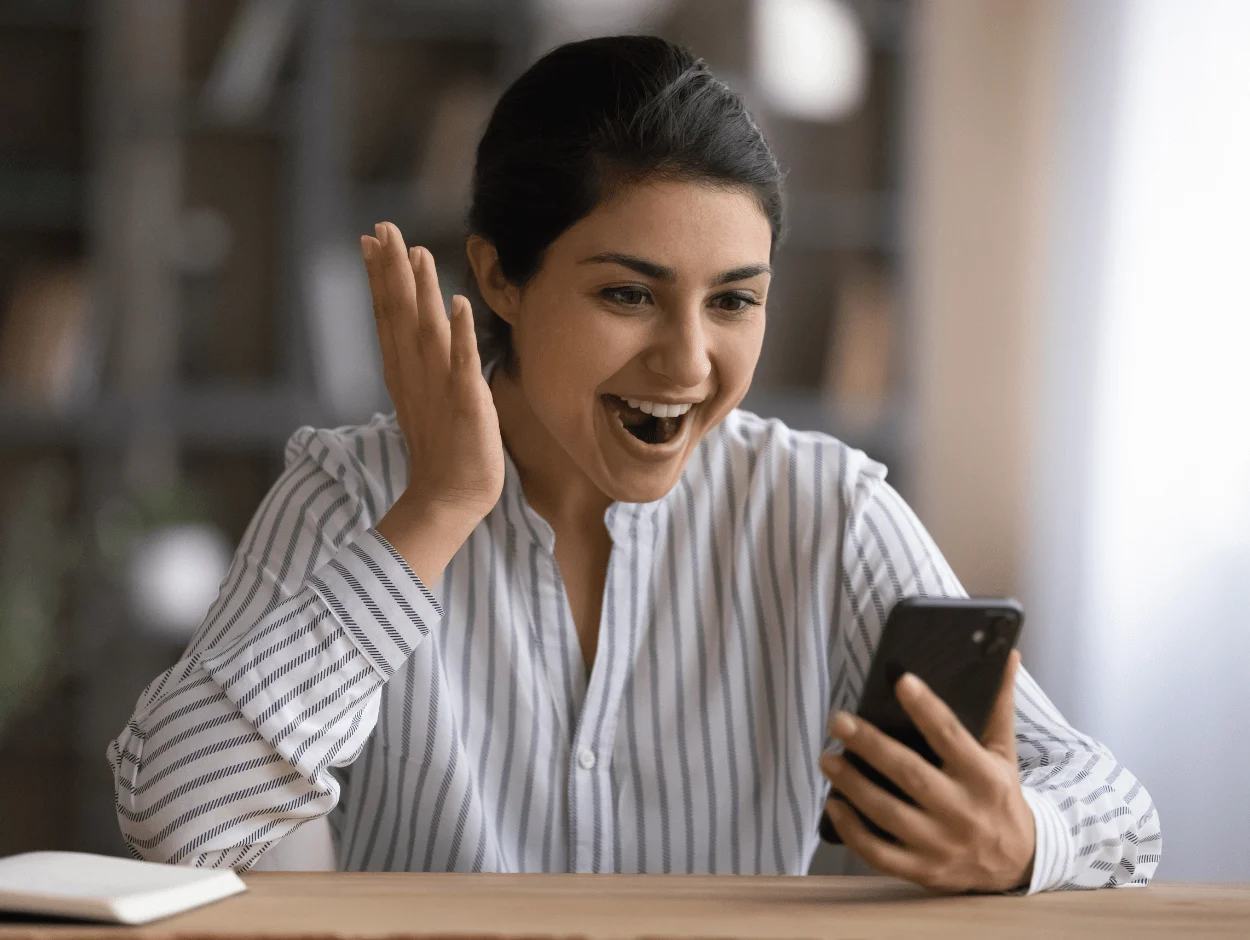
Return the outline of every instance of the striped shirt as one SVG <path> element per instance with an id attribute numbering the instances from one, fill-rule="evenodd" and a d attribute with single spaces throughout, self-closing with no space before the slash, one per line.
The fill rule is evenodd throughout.
<path id="1" fill-rule="evenodd" d="M 407 481 L 408 451 L 393 414 L 338 429 L 299 428 L 287 442 L 284 471 L 254 515 L 211 609 L 180 660 L 145 689 L 126 728 L 109 747 L 121 831 L 137 856 L 182 864 L 244 868 L 301 823 L 329 814 L 341 870 L 805 873 L 813 854 L 828 785 L 818 766 L 831 709 L 854 711 L 888 610 L 904 595 L 964 596 L 961 586 L 914 514 L 885 480 L 885 467 L 835 439 L 736 410 L 701 440 L 674 489 L 654 503 L 613 503 L 603 517 L 612 542 L 596 659 L 587 675 L 553 550 L 553 529 L 527 503 L 510 456 L 501 499 L 453 558 L 438 584 L 426 586 L 374 527 Z M 1147 791 L 1103 746 L 1070 726 L 1023 668 L 1016 682 L 1016 731 L 1023 792 L 1036 818 L 1036 857 L 1030 890 L 1146 883 L 1158 864 L 1159 820 Z"/>

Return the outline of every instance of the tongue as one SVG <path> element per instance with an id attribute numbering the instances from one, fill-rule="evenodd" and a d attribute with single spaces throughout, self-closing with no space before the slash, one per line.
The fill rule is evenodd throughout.
<path id="1" fill-rule="evenodd" d="M 630 407 L 625 400 L 612 396 L 610 400 L 621 417 L 623 424 L 627 427 L 637 426 L 654 417 L 638 408 Z"/>
<path id="2" fill-rule="evenodd" d="M 665 443 L 676 434 L 681 422 L 681 417 L 667 418 L 658 418 L 637 408 L 630 407 L 627 402 L 615 396 L 606 396 L 609 404 L 619 415 L 623 425 L 642 441 L 654 444 Z"/>

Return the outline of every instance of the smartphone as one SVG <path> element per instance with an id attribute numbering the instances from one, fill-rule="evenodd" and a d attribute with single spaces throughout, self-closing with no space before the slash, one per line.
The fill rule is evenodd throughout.
<path id="1" fill-rule="evenodd" d="M 899 600 L 891 610 L 872 661 L 857 714 L 940 767 L 941 761 L 903 710 L 894 693 L 895 682 L 907 671 L 918 675 L 951 708 L 974 737 L 981 739 L 1000 688 L 1010 653 L 1017 643 L 1025 616 L 1020 603 L 1010 598 L 931 598 L 909 597 Z M 907 802 L 913 802 L 901 789 L 860 757 L 847 751 L 844 758 L 873 782 Z M 895 844 L 899 841 L 862 815 L 844 796 L 835 790 L 831 795 L 849 805 L 873 833 Z M 842 842 L 826 813 L 821 812 L 820 837 L 834 843 Z"/>

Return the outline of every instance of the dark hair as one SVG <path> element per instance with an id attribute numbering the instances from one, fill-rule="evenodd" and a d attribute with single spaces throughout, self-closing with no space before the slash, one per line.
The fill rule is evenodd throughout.
<path id="1" fill-rule="evenodd" d="M 771 226 L 773 250 L 782 238 L 784 221 L 783 175 L 775 157 L 739 96 L 711 74 L 705 62 L 681 46 L 655 36 L 623 35 L 565 43 L 544 55 L 506 89 L 495 107 L 477 148 L 468 229 L 494 243 L 503 275 L 514 285 L 525 286 L 540 270 L 545 250 L 557 237 L 624 186 L 648 179 L 709 182 L 752 191 Z M 475 294 L 476 325 L 483 362 L 499 356 L 506 371 L 516 368 L 510 326 Z"/>

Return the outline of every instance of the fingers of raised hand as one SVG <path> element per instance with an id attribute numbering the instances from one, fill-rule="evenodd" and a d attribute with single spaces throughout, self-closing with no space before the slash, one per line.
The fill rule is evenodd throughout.
<path id="1" fill-rule="evenodd" d="M 892 834 L 909 847 L 922 852 L 940 849 L 943 835 L 934 821 L 919 810 L 876 785 L 840 755 L 828 754 L 821 759 L 821 766 L 833 787 L 847 798 L 861 812 L 882 829 Z"/>
<path id="2" fill-rule="evenodd" d="M 453 373 L 458 380 L 480 377 L 481 367 L 470 301 L 464 295 L 455 295 L 452 300 L 450 323 L 451 364 Z"/>
<path id="3" fill-rule="evenodd" d="M 399 399 L 402 395 L 400 386 L 398 345 L 390 314 L 386 284 L 383 272 L 383 250 L 378 238 L 364 234 L 361 239 L 362 252 L 366 266 L 382 360 L 384 380 L 389 393 L 398 410 L 402 405 Z"/>
<path id="4" fill-rule="evenodd" d="M 896 682 L 895 693 L 901 705 L 931 748 L 942 760 L 944 764 L 955 768 L 975 762 L 983 756 L 983 748 L 965 727 L 949 706 L 918 677 L 908 672 Z"/>
<path id="5" fill-rule="evenodd" d="M 388 222 L 380 222 L 375 227 L 376 239 L 380 248 L 377 257 L 378 274 L 381 282 L 386 317 L 391 320 L 396 328 L 405 328 L 410 320 L 415 322 L 416 293 L 413 272 L 408 259 L 408 254 L 402 235 L 396 226 Z"/>
<path id="6" fill-rule="evenodd" d="M 383 249 L 380 241 L 375 236 L 361 235 L 361 247 L 369 283 L 375 317 L 380 322 L 387 318 L 389 311 L 385 280 L 383 276 Z"/>
<path id="7" fill-rule="evenodd" d="M 456 295 L 452 298 L 450 331 L 451 387 L 457 408 L 469 413 L 479 413 L 491 407 L 491 394 L 488 384 L 482 374 L 470 302 L 464 295 Z"/>
<path id="8" fill-rule="evenodd" d="M 951 779 L 913 750 L 859 717 L 852 718 L 844 712 L 839 712 L 830 723 L 830 734 L 842 741 L 845 749 L 854 752 L 888 778 L 921 806 L 934 811 L 949 814 L 955 811 L 960 802 L 958 789 Z"/>
<path id="9" fill-rule="evenodd" d="M 421 357 L 421 374 L 428 380 L 441 381 L 446 377 L 449 361 L 451 330 L 442 300 L 434 261 L 428 250 L 418 246 L 408 249 L 398 228 L 388 221 L 375 225 L 375 236 L 362 236 L 362 245 L 383 358 L 384 371 L 393 399 L 402 366 Z"/>
<path id="10" fill-rule="evenodd" d="M 415 310 L 415 290 L 412 273 L 399 229 L 390 223 L 379 223 L 375 228 L 376 237 L 362 236 L 362 251 L 364 255 L 379 338 L 382 345 L 384 369 L 389 369 L 391 378 L 398 378 L 398 367 L 409 357 L 417 354 Z"/>
<path id="11" fill-rule="evenodd" d="M 436 342 L 440 351 L 447 352 L 450 330 L 439 284 L 434 260 L 427 248 L 413 247 L 409 252 L 410 266 L 415 279 L 416 323 L 422 343 Z"/>

